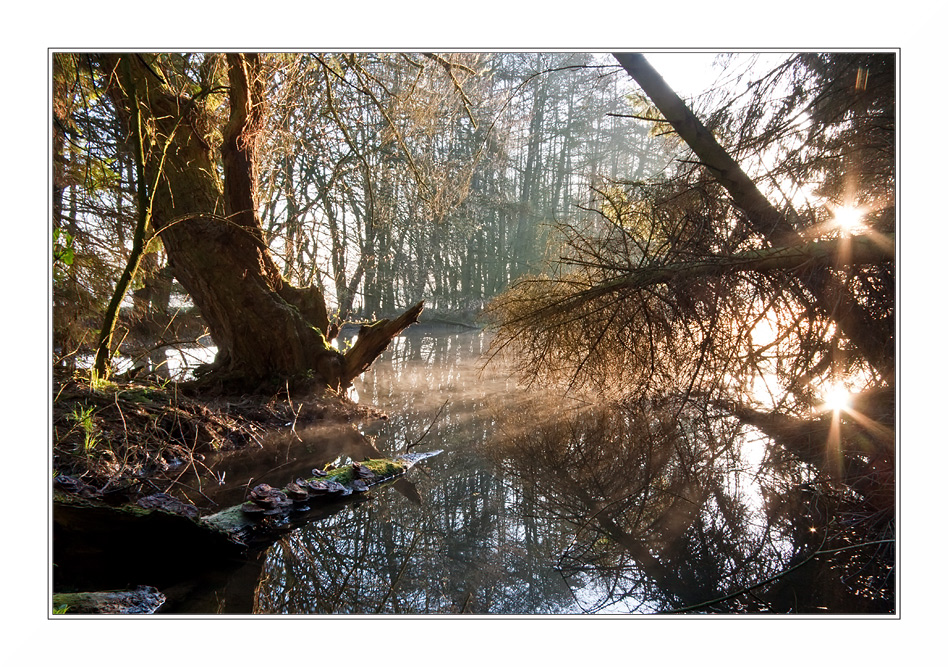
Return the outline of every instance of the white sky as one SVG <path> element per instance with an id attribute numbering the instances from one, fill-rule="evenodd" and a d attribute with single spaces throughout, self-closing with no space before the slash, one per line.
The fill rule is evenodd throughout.
<path id="1" fill-rule="evenodd" d="M 717 53 L 709 52 L 679 53 L 663 53 L 645 52 L 645 57 L 679 96 L 686 97 L 697 95 L 713 85 L 720 72 L 712 66 Z"/>
<path id="2" fill-rule="evenodd" d="M 716 84 L 721 84 L 749 71 L 758 73 L 762 75 L 787 58 L 791 52 L 787 51 L 764 52 L 742 51 L 743 56 L 731 61 L 726 78 L 720 68 L 714 66 L 715 57 L 722 53 L 732 53 L 736 51 L 657 52 L 646 52 L 645 57 L 679 96 L 686 98 L 699 95 Z"/>

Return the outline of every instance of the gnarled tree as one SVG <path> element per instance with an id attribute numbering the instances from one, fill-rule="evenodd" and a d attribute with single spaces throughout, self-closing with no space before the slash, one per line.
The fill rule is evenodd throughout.
<path id="1" fill-rule="evenodd" d="M 372 329 L 376 335 L 363 337 L 344 355 L 329 344 L 334 334 L 319 286 L 297 287 L 286 281 L 271 258 L 258 216 L 257 179 L 257 149 L 265 115 L 265 69 L 258 54 L 206 55 L 201 65 L 203 82 L 200 87 L 178 85 L 163 72 L 160 61 L 174 55 L 104 54 L 99 61 L 111 75 L 109 90 L 118 109 L 130 112 L 129 90 L 137 90 L 145 131 L 144 171 L 146 183 L 158 183 L 153 196 L 152 223 L 167 252 L 170 268 L 198 306 L 218 347 L 217 357 L 204 376 L 237 387 L 252 389 L 269 380 L 316 376 L 333 388 L 345 386 L 375 358 L 396 333 L 416 320 L 423 306 L 419 303 L 393 322 L 382 322 Z M 226 123 L 218 116 L 226 100 L 230 103 Z M 158 157 L 165 155 L 160 171 Z M 118 67 L 124 59 L 129 67 Z"/>

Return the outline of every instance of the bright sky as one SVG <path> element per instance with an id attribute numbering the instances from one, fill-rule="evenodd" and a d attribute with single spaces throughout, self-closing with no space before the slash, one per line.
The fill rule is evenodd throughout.
<path id="1" fill-rule="evenodd" d="M 679 96 L 686 97 L 699 94 L 713 85 L 720 73 L 717 69 L 713 67 L 713 62 L 717 54 L 712 52 L 673 53 L 667 52 L 663 53 L 645 52 L 645 57 Z"/>
<path id="2" fill-rule="evenodd" d="M 699 52 L 644 52 L 645 57 L 673 89 L 683 98 L 699 95 L 715 85 L 723 82 L 721 70 L 714 66 L 714 60 L 721 52 L 697 51 Z M 736 75 L 745 71 L 747 67 L 752 65 L 751 60 L 756 57 L 757 61 L 753 66 L 761 75 L 789 56 L 787 52 L 776 52 L 766 53 L 744 52 L 743 57 L 731 63 L 727 79 L 732 79 Z"/>

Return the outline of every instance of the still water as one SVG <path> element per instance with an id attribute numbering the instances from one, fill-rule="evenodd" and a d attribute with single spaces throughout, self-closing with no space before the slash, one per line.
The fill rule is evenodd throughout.
<path id="1" fill-rule="evenodd" d="M 645 614 L 684 610 L 694 613 L 892 613 L 891 572 L 865 553 L 849 543 L 832 508 L 809 488 L 800 471 L 765 461 L 766 442 L 721 424 L 689 423 L 682 439 L 680 413 L 672 423 L 657 413 L 597 408 L 578 401 L 520 389 L 501 364 L 482 368 L 490 340 L 480 331 L 406 331 L 355 385 L 353 398 L 386 411 L 388 420 L 330 431 L 299 431 L 265 439 L 260 449 L 207 461 L 218 484 L 203 491 L 221 507 L 241 501 L 247 483 L 263 481 L 279 486 L 328 461 L 395 455 L 412 445 L 412 451 L 445 450 L 394 484 L 291 532 L 243 564 L 170 593 L 164 612 L 198 614 Z"/>

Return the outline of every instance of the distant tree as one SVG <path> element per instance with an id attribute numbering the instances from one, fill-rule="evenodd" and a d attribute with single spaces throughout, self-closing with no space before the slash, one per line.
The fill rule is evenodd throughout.
<path id="1" fill-rule="evenodd" d="M 124 242 L 134 225 L 134 208 L 129 197 L 128 178 L 130 155 L 116 138 L 122 133 L 114 115 L 96 113 L 103 101 L 95 72 L 84 54 L 55 53 L 52 62 L 52 135 L 53 317 L 55 364 L 74 371 L 79 351 L 88 349 L 94 342 L 89 321 L 99 322 L 124 260 Z"/>

